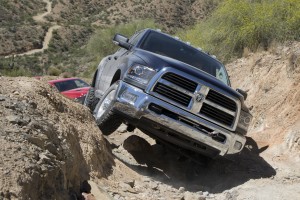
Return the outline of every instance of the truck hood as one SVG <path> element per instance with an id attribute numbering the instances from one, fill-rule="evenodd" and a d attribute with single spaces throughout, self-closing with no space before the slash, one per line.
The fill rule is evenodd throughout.
<path id="1" fill-rule="evenodd" d="M 90 87 L 84 87 L 80 88 L 76 88 L 71 90 L 68 90 L 60 93 L 67 97 L 71 99 L 78 98 L 84 95 L 86 95 Z"/>
<path id="2" fill-rule="evenodd" d="M 204 81 L 207 86 L 216 90 L 221 90 L 221 92 L 230 96 L 240 99 L 243 111 L 244 110 L 248 110 L 246 106 L 244 104 L 244 99 L 242 95 L 236 91 L 213 76 L 203 71 L 192 66 L 177 60 L 164 56 L 140 49 L 134 49 L 133 54 L 143 60 L 147 65 L 152 67 L 158 70 L 160 70 L 165 67 L 172 67 L 178 70 L 182 71 L 186 73 L 194 76 Z"/>

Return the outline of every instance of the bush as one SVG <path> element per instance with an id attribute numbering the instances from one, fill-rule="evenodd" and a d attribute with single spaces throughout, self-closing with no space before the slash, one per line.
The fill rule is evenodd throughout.
<path id="1" fill-rule="evenodd" d="M 180 37 L 202 47 L 207 50 L 221 57 L 222 61 L 228 61 L 234 56 L 241 56 L 244 48 L 248 48 L 252 51 L 256 51 L 260 47 L 267 49 L 272 41 L 281 42 L 288 40 L 300 40 L 300 0 L 227 0 L 222 2 L 219 6 L 206 21 L 198 24 L 188 31 L 183 31 L 179 32 Z"/>
<path id="2" fill-rule="evenodd" d="M 58 76 L 63 72 L 61 70 L 55 67 L 51 66 L 52 67 L 49 67 L 48 71 L 48 75 L 53 76 Z"/>

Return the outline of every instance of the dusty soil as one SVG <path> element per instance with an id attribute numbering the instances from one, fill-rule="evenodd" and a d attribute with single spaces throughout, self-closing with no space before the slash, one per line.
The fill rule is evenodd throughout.
<path id="1" fill-rule="evenodd" d="M 219 200 L 228 199 L 281 199 L 300 199 L 300 58 L 300 42 L 274 48 L 267 52 L 252 53 L 228 65 L 233 87 L 237 87 L 248 90 L 247 104 L 251 109 L 254 119 L 247 138 L 247 143 L 241 154 L 223 158 L 209 159 L 199 156 L 194 161 L 183 156 L 177 150 L 166 148 L 137 129 L 130 133 L 123 124 L 116 132 L 104 139 L 87 109 L 63 97 L 51 89 L 46 83 L 28 78 L 12 78 L 0 77 L 0 143 L 1 147 L 0 182 L 0 199 L 67 199 L 80 199 L 80 192 L 90 192 L 88 199 L 176 199 L 180 200 L 211 199 Z"/>

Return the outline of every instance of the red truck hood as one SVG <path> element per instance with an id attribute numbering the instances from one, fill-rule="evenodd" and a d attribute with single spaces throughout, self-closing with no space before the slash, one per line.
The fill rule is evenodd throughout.
<path id="1" fill-rule="evenodd" d="M 78 88 L 70 90 L 68 90 L 60 93 L 67 97 L 72 99 L 82 97 L 80 96 L 86 95 L 88 91 L 91 88 L 89 87 L 81 87 L 83 88 Z"/>

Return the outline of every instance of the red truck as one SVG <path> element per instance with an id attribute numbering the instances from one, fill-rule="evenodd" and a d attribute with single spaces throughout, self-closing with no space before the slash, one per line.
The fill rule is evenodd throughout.
<path id="1" fill-rule="evenodd" d="M 82 80 L 78 78 L 62 78 L 64 79 L 59 79 L 48 81 L 49 84 L 56 88 L 59 92 L 65 96 L 78 102 L 82 104 L 89 89 L 90 89 L 90 85 Z"/>

